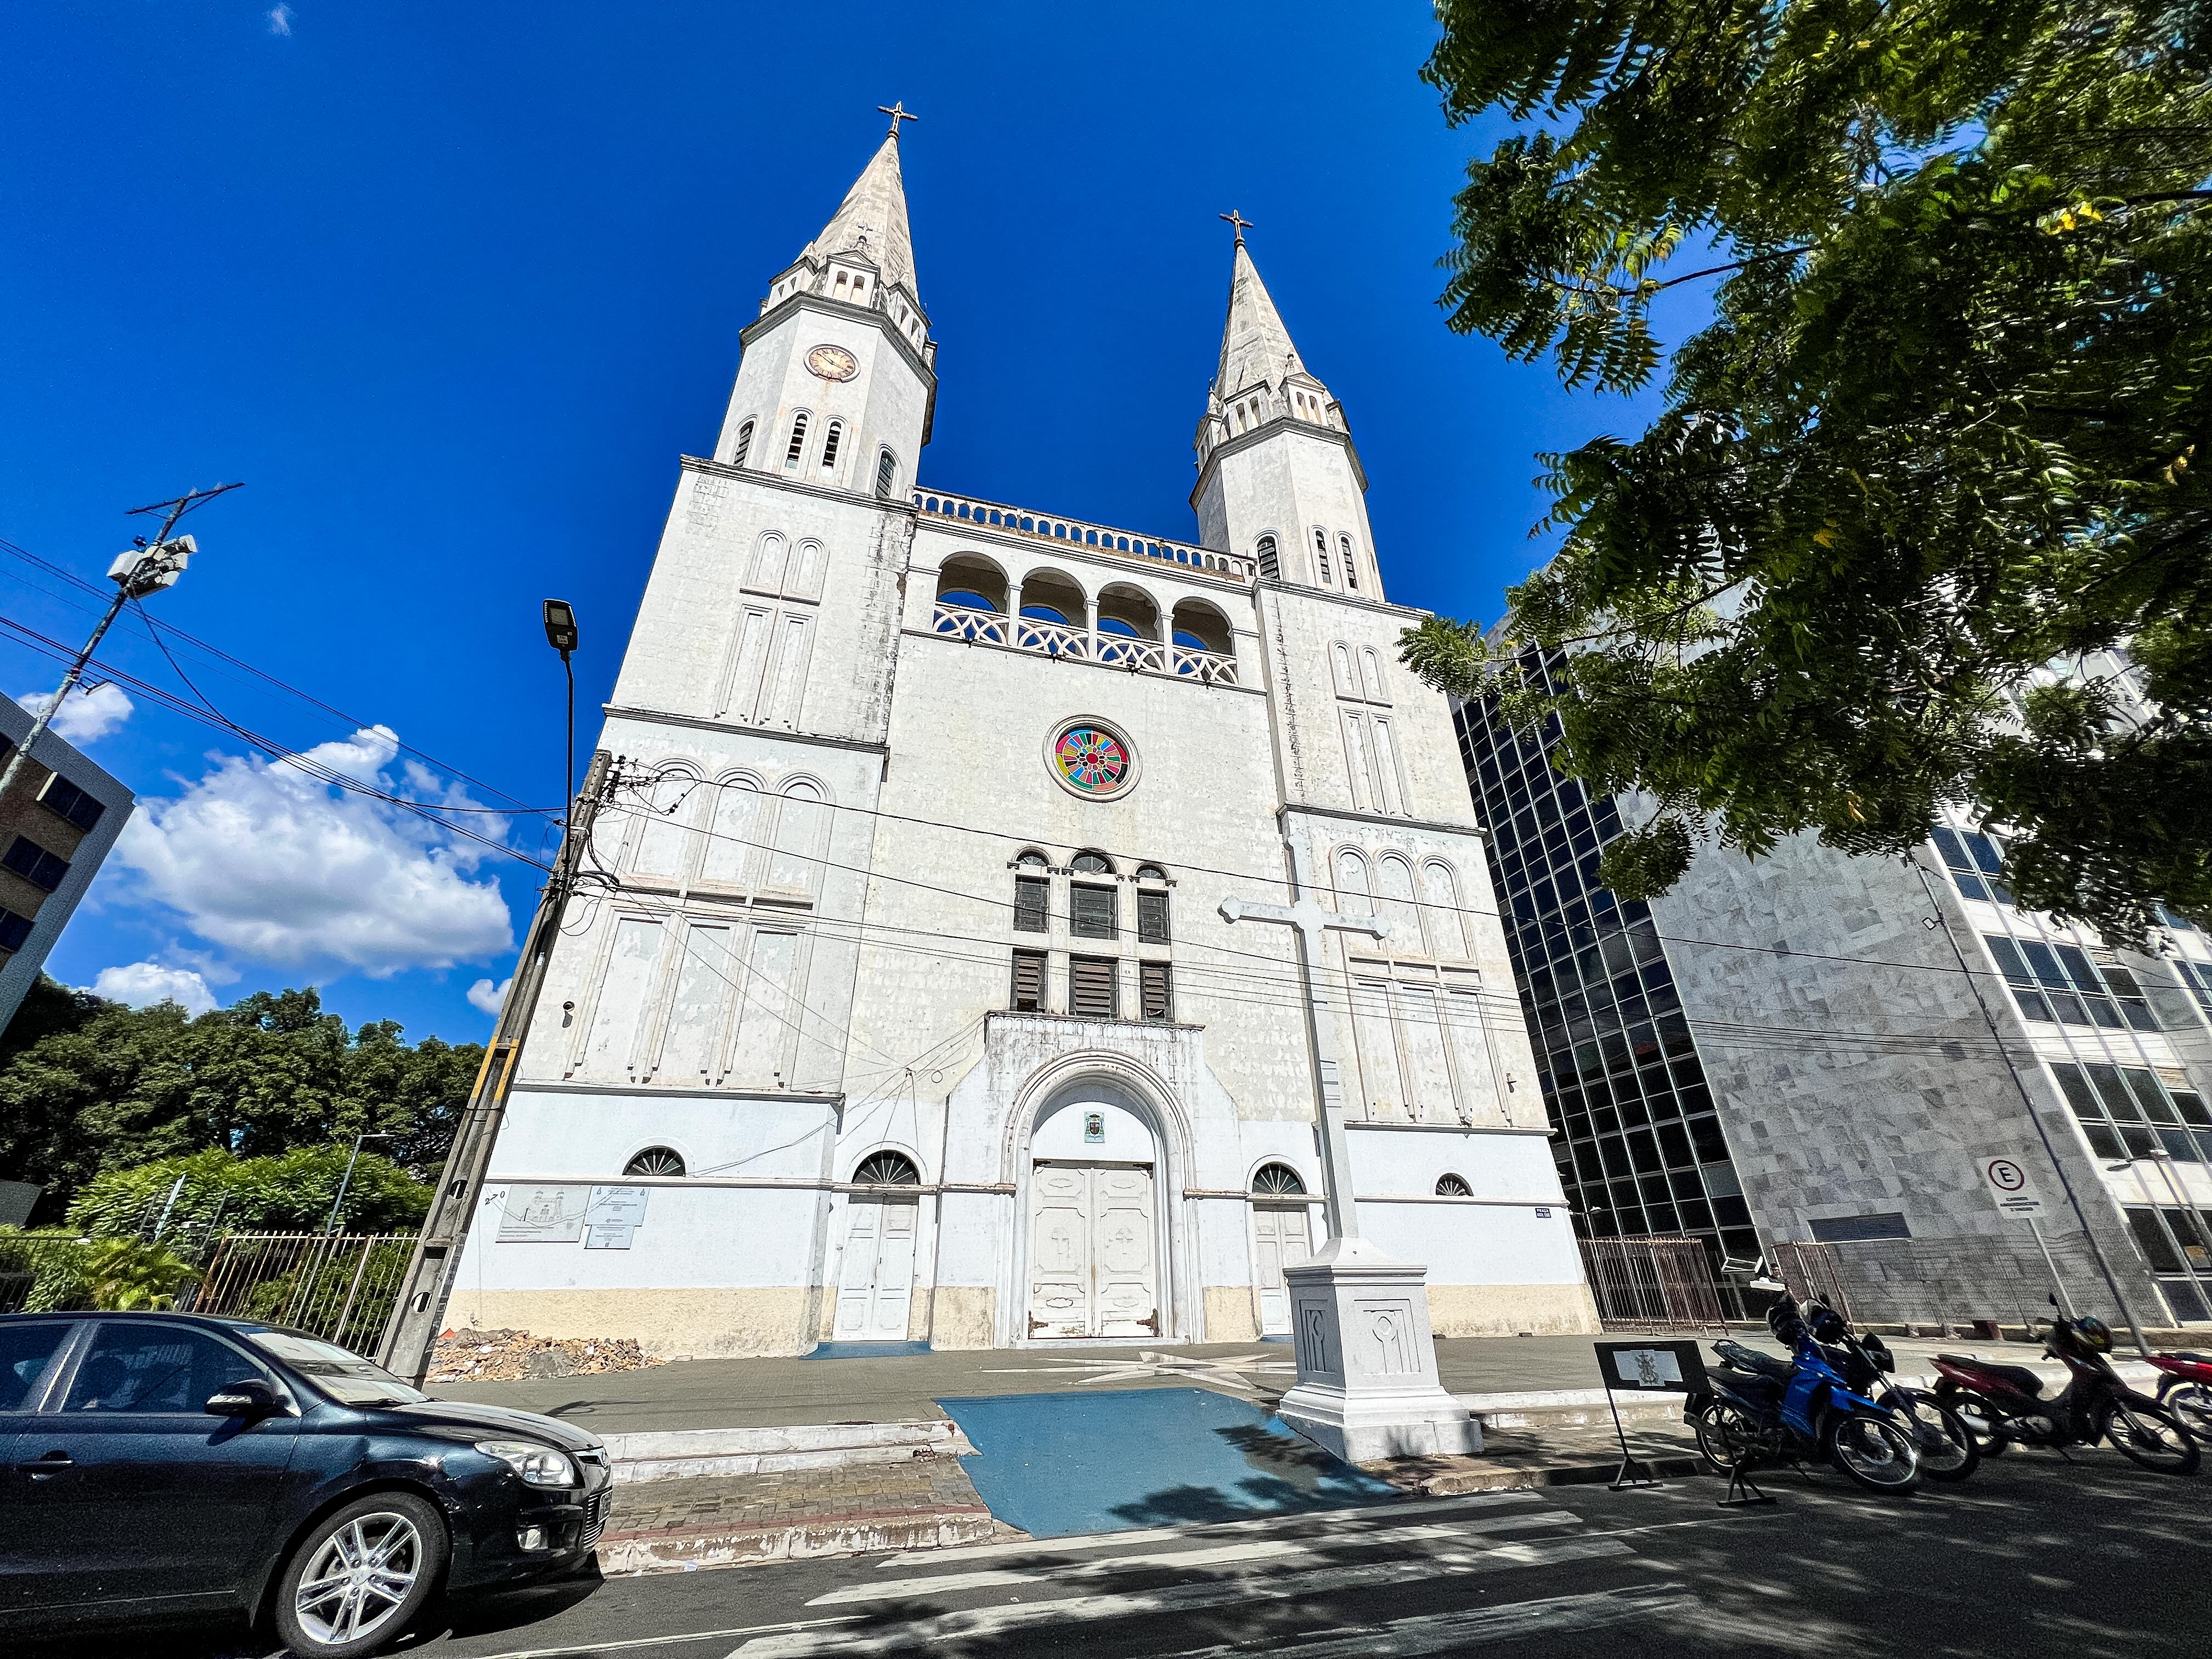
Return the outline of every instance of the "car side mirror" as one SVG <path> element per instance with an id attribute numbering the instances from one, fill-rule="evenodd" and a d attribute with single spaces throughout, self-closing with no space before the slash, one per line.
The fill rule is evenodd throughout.
<path id="1" fill-rule="evenodd" d="M 207 1413 L 227 1417 L 258 1417 L 270 1414 L 281 1408 L 275 1389 L 262 1378 L 248 1378 L 230 1384 L 209 1397 L 203 1408 Z"/>

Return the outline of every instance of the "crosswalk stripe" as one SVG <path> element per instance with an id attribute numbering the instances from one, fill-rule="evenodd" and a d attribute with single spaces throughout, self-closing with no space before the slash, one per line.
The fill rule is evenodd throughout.
<path id="1" fill-rule="evenodd" d="M 1265 1649 L 1270 1659 L 1416 1659 L 1416 1656 L 1465 1651 L 1472 1640 L 1500 1640 L 1533 1634 L 1559 1635 L 1663 1616 L 1678 1633 L 1697 1600 L 1672 1587 L 1639 1587 L 1553 1597 L 1404 1619 L 1356 1632 L 1334 1632 L 1306 1640 L 1269 1638 Z M 1164 1656 L 1160 1659 L 1228 1659 L 1255 1650 L 1249 1644 L 1211 1647 Z"/>
<path id="2" fill-rule="evenodd" d="M 1208 1547 L 1139 1553 L 1034 1571 L 1005 1569 L 919 1576 L 848 1585 L 810 1600 L 808 1607 L 824 1607 L 1008 1585 L 1093 1577 L 1146 1567 L 1200 1568 L 1267 1560 L 1317 1557 L 1327 1549 L 1429 1540 L 1452 1540 L 1489 1533 L 1577 1524 L 1577 1517 L 1565 1510 L 1474 1517 L 1457 1522 L 1430 1523 L 1318 1538 L 1243 1540 Z"/>
<path id="3" fill-rule="evenodd" d="M 901 1553 L 878 1563 L 878 1570 L 905 1566 L 916 1559 L 945 1562 L 1084 1551 L 1189 1537 L 1280 1529 L 1304 1522 L 1323 1522 L 1338 1531 L 1378 1526 L 1410 1516 L 1549 1502 L 1549 1495 L 1532 1491 L 1507 1491 L 1340 1510 L 1274 1513 L 1242 1521 L 1188 1523 L 1184 1525 L 1034 1540 L 1020 1540 Z"/>
<path id="4" fill-rule="evenodd" d="M 1168 1587 L 1150 1591 L 1069 1598 L 968 1610 L 900 1624 L 872 1632 L 849 1629 L 757 1638 L 734 1650 L 728 1659 L 808 1659 L 816 1655 L 849 1656 L 883 1654 L 957 1638 L 982 1638 L 1040 1623 L 1113 1620 L 1235 1604 L 1291 1599 L 1584 1559 L 1633 1555 L 1630 1547 L 1610 1539 L 1568 1539 L 1552 1543 L 1504 1543 L 1478 1554 L 1443 1554 L 1411 1560 L 1317 1570 L 1267 1577 L 1241 1576 L 1231 1581 Z"/>

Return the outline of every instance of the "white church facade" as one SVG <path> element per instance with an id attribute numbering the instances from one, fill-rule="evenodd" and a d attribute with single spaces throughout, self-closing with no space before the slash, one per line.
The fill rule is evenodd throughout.
<path id="1" fill-rule="evenodd" d="M 687 459 L 599 745 L 622 761 L 537 1012 L 446 1322 L 636 1340 L 662 1356 L 805 1352 L 827 1341 L 980 1347 L 1094 1340 L 1246 1341 L 1289 1328 L 1284 1273 L 1324 1239 L 1315 1069 L 1293 930 L 1221 908 L 1291 902 L 1294 864 L 1322 905 L 1375 917 L 1385 936 L 1332 931 L 1316 972 L 1341 1069 L 1352 1184 L 1367 1236 L 1398 1259 L 1424 1262 L 1438 1335 L 1595 1329 L 1448 708 L 1395 663 L 1397 635 L 1423 614 L 1388 602 L 1364 507 L 1364 477 L 1340 407 L 1299 358 L 1238 233 L 1222 354 L 1197 434 L 1196 538 L 1181 542 L 927 488 L 916 477 L 933 411 L 935 348 L 917 288 L 895 127 L 821 234 L 769 287 L 711 456 Z"/>

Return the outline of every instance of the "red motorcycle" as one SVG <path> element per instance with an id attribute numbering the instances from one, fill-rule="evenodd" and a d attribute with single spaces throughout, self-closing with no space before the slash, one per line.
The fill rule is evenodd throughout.
<path id="1" fill-rule="evenodd" d="M 2106 1437 L 2128 1459 L 2148 1470 L 2183 1474 L 2197 1469 L 2201 1454 L 2190 1430 L 2176 1410 L 2127 1386 L 2106 1358 L 2113 1346 L 2111 1330 L 2101 1320 L 2073 1320 L 2053 1315 L 2046 1334 L 2045 1357 L 2061 1359 L 2071 1375 L 2058 1394 L 2045 1397 L 2044 1378 L 2027 1368 L 1941 1353 L 1936 1357 L 1937 1398 L 1957 1411 L 1985 1456 L 1996 1456 L 2010 1445 L 2050 1447 L 2090 1446 Z"/>
<path id="2" fill-rule="evenodd" d="M 2163 1373 L 2159 1386 L 2158 1400 L 2176 1413 L 2199 1443 L 2212 1437 L 2212 1355 L 2187 1352 L 2152 1354 L 2148 1362 Z"/>

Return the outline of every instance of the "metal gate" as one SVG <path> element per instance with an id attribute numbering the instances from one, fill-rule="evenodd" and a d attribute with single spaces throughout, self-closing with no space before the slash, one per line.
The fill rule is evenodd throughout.
<path id="1" fill-rule="evenodd" d="M 305 1331 L 357 1352 L 373 1346 L 389 1316 L 414 1243 L 414 1235 L 230 1234 L 217 1240 L 187 1304 L 191 1312 L 255 1318 Z"/>
<path id="2" fill-rule="evenodd" d="M 1724 1328 L 1726 1322 L 1710 1257 L 1702 1242 L 1689 1237 L 1651 1236 L 1579 1240 L 1587 1276 L 1604 1328 L 1650 1333 Z"/>

